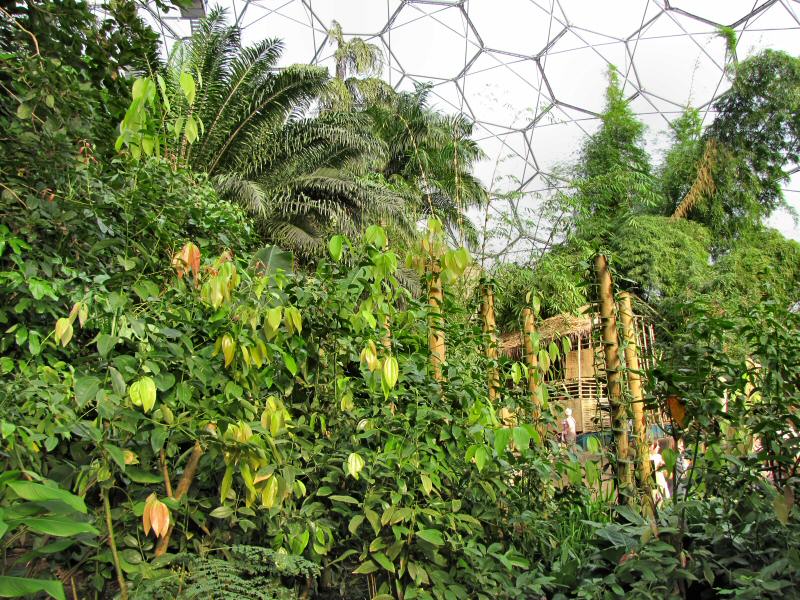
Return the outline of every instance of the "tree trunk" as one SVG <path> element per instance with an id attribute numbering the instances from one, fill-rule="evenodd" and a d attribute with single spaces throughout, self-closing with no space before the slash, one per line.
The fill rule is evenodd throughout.
<path id="1" fill-rule="evenodd" d="M 622 393 L 618 335 L 613 294 L 613 285 L 606 256 L 597 255 L 594 262 L 598 291 L 599 306 L 602 325 L 602 336 L 607 384 L 607 393 L 612 415 L 612 429 L 614 434 L 616 459 L 614 467 L 615 475 L 620 493 L 630 489 L 632 479 L 628 454 L 628 420 L 627 409 Z"/>
<path id="2" fill-rule="evenodd" d="M 497 360 L 498 356 L 495 318 L 493 289 L 490 283 L 485 283 L 483 287 L 483 299 L 482 308 L 483 326 L 486 342 L 485 354 L 489 362 L 488 373 L 488 385 L 489 399 L 492 404 L 496 402 L 500 387 L 499 374 L 497 367 Z"/>
<path id="3" fill-rule="evenodd" d="M 534 350 L 533 343 L 531 337 L 535 332 L 535 320 L 533 312 L 529 307 L 523 308 L 523 339 L 525 355 L 525 360 L 528 371 L 528 389 L 531 403 L 532 419 L 534 427 L 539 431 L 541 442 L 544 443 L 544 430 L 542 422 L 542 393 L 540 390 L 540 374 L 538 368 L 538 357 Z"/>
<path id="4" fill-rule="evenodd" d="M 624 291 L 619 297 L 620 312 L 625 343 L 625 356 L 628 386 L 631 395 L 633 419 L 633 430 L 636 448 L 636 463 L 639 482 L 643 489 L 649 489 L 651 472 L 646 431 L 646 424 L 640 372 L 641 368 L 635 331 L 635 322 L 632 308 L 631 295 Z"/>
<path id="5" fill-rule="evenodd" d="M 438 262 L 435 258 L 431 260 L 431 278 L 428 296 L 429 310 L 429 347 L 434 378 L 438 381 L 443 381 L 442 366 L 446 358 L 445 335 L 443 329 L 442 311 L 443 301 L 443 291 L 441 279 L 441 268 Z"/>

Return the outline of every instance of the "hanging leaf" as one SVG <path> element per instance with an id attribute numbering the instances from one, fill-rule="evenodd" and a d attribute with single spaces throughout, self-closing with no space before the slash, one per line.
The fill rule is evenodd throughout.
<path id="1" fill-rule="evenodd" d="M 196 84 L 194 79 L 190 73 L 184 71 L 180 73 L 179 84 L 186 98 L 189 105 L 194 104 L 196 93 Z"/>
<path id="2" fill-rule="evenodd" d="M 397 382 L 399 375 L 399 368 L 397 360 L 394 356 L 387 356 L 384 360 L 382 370 L 383 379 L 389 389 L 393 389 Z"/>
<path id="3" fill-rule="evenodd" d="M 444 541 L 442 535 L 440 531 L 435 529 L 424 529 L 416 532 L 416 536 L 425 541 L 437 547 L 444 545 Z"/>
<path id="4" fill-rule="evenodd" d="M 512 430 L 512 434 L 515 447 L 517 451 L 523 451 L 528 449 L 530 444 L 530 434 L 527 429 L 521 426 L 517 426 Z"/>
<path id="5" fill-rule="evenodd" d="M 385 231 L 383 228 L 377 225 L 372 225 L 367 228 L 365 235 L 365 242 L 374 246 L 379 249 L 383 249 L 387 243 L 387 239 Z"/>
<path id="6" fill-rule="evenodd" d="M 170 526 L 170 513 L 168 507 L 158 499 L 154 492 L 147 498 L 142 516 L 145 535 L 149 535 L 150 530 L 152 529 L 156 537 L 163 537 L 168 533 Z"/>
<path id="7" fill-rule="evenodd" d="M 341 235 L 334 235 L 330 240 L 328 246 L 329 252 L 334 261 L 338 262 L 341 258 L 343 251 L 345 238 Z"/>
<path id="8" fill-rule="evenodd" d="M 232 363 L 235 356 L 236 344 L 233 339 L 229 334 L 223 334 L 221 344 L 221 349 L 223 353 L 224 359 L 224 364 L 226 368 Z"/>
<path id="9" fill-rule="evenodd" d="M 145 376 L 132 384 L 129 389 L 129 395 L 134 406 L 141 406 L 146 414 L 154 407 L 156 399 L 156 385 L 152 378 Z"/>
<path id="10" fill-rule="evenodd" d="M 512 363 L 511 373 L 512 379 L 515 385 L 520 383 L 522 376 L 522 368 L 519 362 Z"/>
<path id="11" fill-rule="evenodd" d="M 547 372 L 550 367 L 550 357 L 547 351 L 543 349 L 538 352 L 538 365 L 541 372 Z"/>
<path id="12" fill-rule="evenodd" d="M 55 330 L 55 339 L 65 348 L 73 336 L 73 329 L 72 322 L 67 318 L 59 318 L 56 323 Z"/>
<path id="13" fill-rule="evenodd" d="M 348 457 L 346 464 L 346 472 L 355 479 L 359 479 L 359 474 L 364 467 L 365 463 L 364 459 L 357 453 L 351 453 Z"/>
<path id="14" fill-rule="evenodd" d="M 261 494 L 262 504 L 263 507 L 269 509 L 273 507 L 277 498 L 278 492 L 278 479 L 273 475 L 267 481 Z"/>

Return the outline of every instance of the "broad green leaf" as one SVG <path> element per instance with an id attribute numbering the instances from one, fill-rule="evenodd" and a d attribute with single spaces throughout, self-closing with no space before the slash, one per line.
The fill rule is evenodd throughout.
<path id="1" fill-rule="evenodd" d="M 6 576 L 0 576 L 0 597 L 6 598 L 31 597 L 41 593 L 45 593 L 57 600 L 66 600 L 62 583 L 57 580 L 29 579 L 29 578 Z"/>
<path id="2" fill-rule="evenodd" d="M 382 367 L 382 373 L 383 379 L 389 389 L 393 389 L 397 382 L 399 374 L 399 368 L 397 360 L 395 357 L 390 355 L 385 358 Z"/>
<path id="3" fill-rule="evenodd" d="M 179 83 L 181 88 L 190 106 L 193 104 L 196 96 L 196 84 L 194 79 L 190 73 L 184 71 L 180 73 Z"/>
<path id="4" fill-rule="evenodd" d="M 152 378 L 146 376 L 141 378 L 132 384 L 129 389 L 129 395 L 133 405 L 142 407 L 143 411 L 147 414 L 155 405 L 157 392 L 155 383 Z"/>
<path id="5" fill-rule="evenodd" d="M 365 508 L 364 513 L 367 519 L 372 527 L 375 534 L 377 535 L 381 528 L 381 519 L 379 515 L 373 510 L 369 508 Z"/>
<path id="6" fill-rule="evenodd" d="M 512 434 L 515 446 L 518 451 L 528 450 L 530 443 L 530 434 L 527 429 L 521 426 L 517 426 L 512 430 Z"/>
<path id="7" fill-rule="evenodd" d="M 353 571 L 353 574 L 368 574 L 373 573 L 379 569 L 379 568 L 373 561 L 369 560 L 360 565 L 360 566 Z"/>
<path id="8" fill-rule="evenodd" d="M 197 140 L 198 136 L 198 127 L 196 119 L 191 115 L 186 117 L 184 134 L 187 141 L 191 144 Z"/>
<path id="9" fill-rule="evenodd" d="M 114 461 L 123 471 L 126 469 L 125 458 L 125 452 L 120 448 L 114 445 L 105 443 L 103 446 L 108 453 Z"/>
<path id="10" fill-rule="evenodd" d="M 29 481 L 10 481 L 7 485 L 21 498 L 29 501 L 38 502 L 56 501 L 64 503 L 80 513 L 86 513 L 87 509 L 83 499 L 65 490 Z"/>
<path id="11" fill-rule="evenodd" d="M 132 466 L 127 466 L 125 470 L 125 476 L 137 483 L 145 484 L 162 483 L 163 481 L 163 476 L 155 473 L 150 473 L 140 468 Z"/>
<path id="12" fill-rule="evenodd" d="M 272 476 L 267 481 L 262 492 L 262 506 L 268 509 L 273 507 L 276 501 L 278 492 L 278 481 L 276 476 Z"/>
<path id="13" fill-rule="evenodd" d="M 56 323 L 55 330 L 55 339 L 65 348 L 73 336 L 73 328 L 71 320 L 67 318 L 59 318 Z"/>
<path id="14" fill-rule="evenodd" d="M 348 526 L 348 530 L 351 534 L 356 535 L 358 529 L 363 522 L 365 518 L 364 514 L 357 514 L 352 517 L 350 521 Z"/>
<path id="15" fill-rule="evenodd" d="M 384 229 L 377 225 L 372 225 L 367 228 L 365 235 L 365 242 L 374 246 L 379 249 L 383 249 L 387 242 L 386 234 Z"/>
<path id="16" fill-rule="evenodd" d="M 395 572 L 395 568 L 393 564 L 384 553 L 380 552 L 376 552 L 371 555 L 374 560 L 382 567 L 386 570 L 393 573 Z"/>
<path id="17" fill-rule="evenodd" d="M 220 491 L 220 503 L 223 504 L 227 499 L 230 491 L 232 487 L 234 470 L 234 466 L 232 464 L 228 464 L 225 471 L 221 484 Z"/>
<path id="18" fill-rule="evenodd" d="M 94 400 L 96 395 L 100 388 L 101 381 L 97 377 L 91 376 L 81 376 L 75 378 L 75 391 L 76 401 L 79 407 L 81 408 L 85 407 L 87 403 Z"/>
<path id="19" fill-rule="evenodd" d="M 23 120 L 28 119 L 32 116 L 33 110 L 30 105 L 25 103 L 19 104 L 17 109 L 16 114 L 18 118 Z"/>
<path id="20" fill-rule="evenodd" d="M 280 271 L 287 273 L 293 272 L 294 268 L 294 257 L 292 252 L 286 251 L 274 245 L 270 245 L 260 249 L 254 253 L 250 263 L 250 269 L 258 275 L 262 276 L 273 275 Z"/>
<path id="21" fill-rule="evenodd" d="M 344 244 L 344 236 L 340 235 L 334 235 L 330 240 L 328 246 L 329 252 L 334 261 L 338 262 L 342 255 Z"/>
<path id="22" fill-rule="evenodd" d="M 431 478 L 429 474 L 423 472 L 420 475 L 423 490 L 426 495 L 430 495 L 432 491 L 433 487 Z"/>
<path id="23" fill-rule="evenodd" d="M 289 371 L 293 376 L 297 375 L 298 367 L 294 358 L 290 354 L 283 352 L 282 354 L 284 363 Z"/>
<path id="24" fill-rule="evenodd" d="M 495 451 L 498 455 L 502 455 L 506 450 L 508 446 L 509 441 L 511 437 L 511 430 L 507 428 L 500 428 L 495 430 L 494 435 L 494 447 Z"/>
<path id="25" fill-rule="evenodd" d="M 282 320 L 283 312 L 281 307 L 275 307 L 267 310 L 267 324 L 270 329 L 274 331 L 278 329 Z"/>
<path id="26" fill-rule="evenodd" d="M 103 358 L 106 358 L 111 350 L 112 350 L 118 341 L 117 337 L 105 333 L 101 333 L 97 339 L 97 347 L 99 355 Z"/>
<path id="27" fill-rule="evenodd" d="M 440 531 L 435 529 L 424 529 L 416 532 L 416 536 L 425 541 L 433 545 L 438 547 L 443 545 L 444 541 L 442 535 Z"/>
<path id="28" fill-rule="evenodd" d="M 482 445 L 476 448 L 474 457 L 475 459 L 476 465 L 479 471 L 482 471 L 489 459 L 489 454 L 485 447 Z"/>
<path id="29" fill-rule="evenodd" d="M 351 496 L 347 495 L 332 495 L 328 498 L 333 501 L 340 502 L 348 504 L 359 504 L 359 501 Z"/>
<path id="30" fill-rule="evenodd" d="M 212 510 L 208 515 L 214 518 L 223 519 L 230 517 L 234 512 L 232 508 L 228 506 L 220 506 Z"/>
<path id="31" fill-rule="evenodd" d="M 365 463 L 364 459 L 357 453 L 351 453 L 348 457 L 346 464 L 346 472 L 355 479 L 359 479 L 359 474 L 364 467 Z"/>
<path id="32" fill-rule="evenodd" d="M 89 534 L 98 535 L 99 533 L 93 526 L 87 523 L 60 517 L 45 516 L 43 517 L 27 517 L 21 520 L 21 524 L 23 524 L 33 531 L 44 534 L 60 537 L 68 537 L 80 534 Z"/>

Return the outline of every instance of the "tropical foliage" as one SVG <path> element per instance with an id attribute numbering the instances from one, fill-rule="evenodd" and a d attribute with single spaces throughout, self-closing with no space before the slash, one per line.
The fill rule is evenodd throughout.
<path id="1" fill-rule="evenodd" d="M 659 169 L 652 168 L 637 124 L 612 72 L 602 129 L 584 147 L 573 192 L 560 199 L 570 212 L 569 235 L 531 269 L 513 265 L 497 269 L 490 287 L 466 248 L 473 236 L 466 208 L 487 202 L 486 191 L 471 170 L 482 155 L 464 118 L 439 115 L 430 105 L 428 89 L 371 96 L 360 83 L 378 74 L 374 48 L 333 31 L 340 68 L 334 84 L 322 70 L 306 65 L 276 69 L 283 43 L 272 39 L 241 49 L 239 34 L 217 11 L 159 65 L 154 34 L 139 21 L 134 3 L 113 2 L 96 14 L 87 4 L 66 1 L 2 6 L 0 61 L 0 299 L 0 597 L 374 599 L 694 597 L 792 598 L 800 585 L 798 486 L 800 317 L 787 309 L 800 298 L 800 246 L 752 222 L 724 245 L 697 203 L 681 220 L 654 213 L 672 211 L 702 167 L 705 135 L 691 110 L 675 126 L 676 144 Z M 671 413 L 670 433 L 687 446 L 692 468 L 680 468 L 676 451 L 663 455 L 681 494 L 656 507 L 643 486 L 620 495 L 608 471 L 618 465 L 599 435 L 581 449 L 557 443 L 560 409 L 550 383 L 571 342 L 529 336 L 532 361 L 497 357 L 486 306 L 479 312 L 474 291 L 494 287 L 500 327 L 518 328 L 522 310 L 540 319 L 596 301 L 589 265 L 599 250 L 610 255 L 616 290 L 634 290 L 662 326 L 661 361 L 647 376 L 647 409 L 664 411 L 667 397 L 678 397 L 685 414 Z M 766 137 L 751 148 L 722 132 L 724 121 L 714 130 L 720 143 L 740 154 L 760 189 L 759 206 L 770 208 L 770 188 L 795 158 L 789 142 Z M 733 95 L 768 89 L 780 131 L 790 131 L 792 97 L 774 81 L 751 86 L 769 73 L 740 64 Z M 790 60 L 768 54 L 763 58 L 791 82 Z M 347 90 L 346 103 L 330 103 L 331 89 Z M 751 110 L 731 102 L 729 114 Z"/>

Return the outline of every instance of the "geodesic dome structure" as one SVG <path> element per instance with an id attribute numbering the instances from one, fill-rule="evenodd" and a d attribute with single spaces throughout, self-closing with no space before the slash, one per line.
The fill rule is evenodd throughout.
<path id="1" fill-rule="evenodd" d="M 720 27 L 730 27 L 740 36 L 737 53 L 740 60 L 768 46 L 800 56 L 800 0 L 792 0 L 534 0 L 209 0 L 195 0 L 193 7 L 164 14 L 149 4 L 144 15 L 162 35 L 166 45 L 191 34 L 193 26 L 215 4 L 227 9 L 229 19 L 241 26 L 244 45 L 269 36 L 285 40 L 284 64 L 303 62 L 327 66 L 332 73 L 334 48 L 327 33 L 333 21 L 339 22 L 346 37 L 358 36 L 380 47 L 385 55 L 384 78 L 397 90 L 411 90 L 417 82 L 430 82 L 435 106 L 445 112 L 463 112 L 475 122 L 475 136 L 488 156 L 477 173 L 495 194 L 518 192 L 511 201 L 534 212 L 539 201 L 566 183 L 558 174 L 559 167 L 572 161 L 586 136 L 596 130 L 603 107 L 609 64 L 617 67 L 632 108 L 648 127 L 647 147 L 656 158 L 668 140 L 668 125 L 688 104 L 700 109 L 706 123 L 713 118 L 712 102 L 730 86 L 724 71 L 730 59 Z M 793 237 L 800 238 L 800 231 L 786 214 L 776 215 L 771 223 Z M 800 176 L 796 174 L 784 189 L 789 203 L 800 207 Z M 537 235 L 527 241 L 537 245 Z"/>

